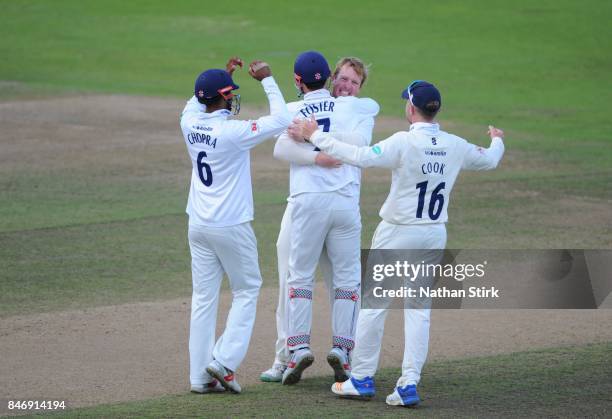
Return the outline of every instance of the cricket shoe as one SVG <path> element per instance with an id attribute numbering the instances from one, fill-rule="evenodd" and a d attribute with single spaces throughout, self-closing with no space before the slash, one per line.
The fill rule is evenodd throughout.
<path id="1" fill-rule="evenodd" d="M 389 405 L 398 406 L 415 406 L 419 404 L 420 400 L 415 384 L 410 384 L 403 387 L 397 386 L 392 394 L 388 395 L 385 402 Z"/>
<path id="2" fill-rule="evenodd" d="M 282 380 L 282 384 L 287 385 L 295 384 L 300 381 L 303 371 L 310 366 L 311 366 L 314 361 L 314 356 L 309 348 L 303 348 L 294 352 L 290 361 L 288 364 L 286 369 L 283 374 Z"/>
<path id="3" fill-rule="evenodd" d="M 209 393 L 224 392 L 226 389 L 222 386 L 218 380 L 213 380 L 213 381 L 199 385 L 191 385 L 191 392 L 201 394 Z"/>
<path id="4" fill-rule="evenodd" d="M 261 373 L 260 380 L 264 382 L 282 382 L 283 374 L 287 368 L 287 366 L 280 364 L 275 363 L 271 368 Z"/>
<path id="5" fill-rule="evenodd" d="M 334 347 L 330 352 L 327 357 L 327 361 L 334 371 L 335 382 L 344 382 L 348 380 L 350 376 L 351 368 L 348 355 L 344 350 L 338 347 Z"/>
<path id="6" fill-rule="evenodd" d="M 241 388 L 234 376 L 234 372 L 226 368 L 217 361 L 213 360 L 208 366 L 206 370 L 211 376 L 218 380 L 225 389 L 234 393 L 241 393 Z"/>
<path id="7" fill-rule="evenodd" d="M 360 380 L 351 377 L 351 378 L 343 382 L 337 382 L 333 384 L 331 388 L 332 392 L 344 398 L 350 398 L 368 400 L 372 398 L 375 394 L 375 384 L 372 377 L 366 377 Z"/>

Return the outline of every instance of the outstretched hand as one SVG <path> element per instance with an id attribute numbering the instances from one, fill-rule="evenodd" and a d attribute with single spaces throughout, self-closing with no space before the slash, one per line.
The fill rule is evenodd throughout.
<path id="1" fill-rule="evenodd" d="M 231 76 L 235 70 L 239 67 L 242 68 L 243 66 L 243 61 L 239 57 L 235 56 L 229 59 L 226 65 L 226 70 Z"/>
<path id="2" fill-rule="evenodd" d="M 497 128 L 491 125 L 489 125 L 487 133 L 489 134 L 491 138 L 498 137 L 502 138 L 504 137 L 504 133 L 503 130 Z"/>
<path id="3" fill-rule="evenodd" d="M 310 139 L 312 135 L 318 128 L 318 124 L 313 115 L 308 119 L 295 118 L 292 123 L 289 127 L 287 131 L 290 137 L 295 141 L 299 142 L 303 142 Z"/>
<path id="4" fill-rule="evenodd" d="M 254 60 L 249 66 L 249 73 L 255 80 L 261 81 L 265 78 L 270 77 L 272 74 L 270 67 L 267 63 L 259 60 Z"/>

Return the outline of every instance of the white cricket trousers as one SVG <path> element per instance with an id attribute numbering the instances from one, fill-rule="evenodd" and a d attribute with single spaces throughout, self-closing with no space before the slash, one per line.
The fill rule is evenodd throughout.
<path id="1" fill-rule="evenodd" d="M 360 247 L 361 221 L 357 196 L 348 196 L 335 191 L 323 193 L 303 193 L 292 198 L 289 269 L 286 316 L 287 326 L 287 346 L 290 351 L 310 346 L 310 338 L 312 319 L 312 295 L 315 271 L 324 245 L 332 265 L 334 296 L 332 311 L 332 345 L 341 347 L 348 351 L 354 348 L 354 336 L 359 306 L 361 268 L 360 263 Z"/>
<path id="2" fill-rule="evenodd" d="M 353 353 L 352 376 L 358 379 L 374 376 L 378 366 L 386 316 L 389 309 L 361 309 L 357 323 L 356 340 L 356 345 Z M 444 249 L 447 238 L 445 224 L 401 225 L 395 225 L 382 221 L 377 228 L 372 239 L 372 249 Z M 401 377 L 398 381 L 398 385 L 418 384 L 423 366 L 427 358 L 429 338 L 430 320 L 431 309 L 404 309 L 404 333 L 405 343 Z M 424 260 L 425 264 L 435 264 L 441 261 L 441 252 L 432 252 L 432 260 Z"/>
<path id="3" fill-rule="evenodd" d="M 279 235 L 276 243 L 277 251 L 279 282 L 279 292 L 278 303 L 276 311 L 276 317 L 277 339 L 275 345 L 275 357 L 274 364 L 287 365 L 290 359 L 289 353 L 286 343 L 287 336 L 286 327 L 286 308 L 288 291 L 287 286 L 287 282 L 289 274 L 290 236 L 292 203 L 289 201 L 282 218 Z M 324 247 L 321 253 L 319 261 L 319 267 L 329 293 L 330 301 L 330 307 L 333 307 L 334 296 L 332 288 L 332 272 L 331 263 L 327 255 L 327 251 Z"/>
<path id="4" fill-rule="evenodd" d="M 190 360 L 190 380 L 192 385 L 199 385 L 213 381 L 205 369 L 214 358 L 228 369 L 235 371 L 244 359 L 250 340 L 255 319 L 257 299 L 262 281 L 258 263 L 257 242 L 251 226 L 249 222 L 238 225 L 218 228 L 190 225 L 188 235 L 192 261 L 192 277 L 193 287 L 189 344 Z M 215 344 L 215 334 L 217 313 L 221 283 L 224 271 L 227 274 L 233 298 L 224 331 Z"/>

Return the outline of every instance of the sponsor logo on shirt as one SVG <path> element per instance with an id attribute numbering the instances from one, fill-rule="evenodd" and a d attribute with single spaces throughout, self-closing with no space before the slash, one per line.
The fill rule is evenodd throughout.
<path id="1" fill-rule="evenodd" d="M 252 132 L 256 132 L 258 129 L 257 123 L 256 122 L 252 122 L 251 125 L 251 130 Z"/>
<path id="2" fill-rule="evenodd" d="M 436 150 L 424 150 L 425 154 L 431 156 L 446 156 L 446 151 Z"/>
<path id="3" fill-rule="evenodd" d="M 381 155 L 382 153 L 382 149 L 377 145 L 376 145 L 371 148 L 371 150 L 377 155 Z"/>

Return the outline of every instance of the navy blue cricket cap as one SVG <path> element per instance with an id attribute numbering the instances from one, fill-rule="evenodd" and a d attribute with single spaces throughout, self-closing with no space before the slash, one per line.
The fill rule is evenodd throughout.
<path id="1" fill-rule="evenodd" d="M 234 83 L 231 76 L 227 71 L 220 69 L 210 69 L 205 71 L 199 75 L 195 82 L 194 94 L 198 98 L 210 99 L 223 94 L 225 96 L 233 90 L 237 89 L 240 87 Z"/>
<path id="2" fill-rule="evenodd" d="M 433 84 L 420 80 L 414 80 L 407 88 L 402 91 L 402 98 L 408 100 L 416 107 L 428 114 L 434 114 L 439 111 L 441 104 L 441 96 L 439 91 Z"/>
<path id="3" fill-rule="evenodd" d="M 300 54 L 296 59 L 294 65 L 294 71 L 295 75 L 300 77 L 300 81 L 307 83 L 314 83 L 327 80 L 331 73 L 328 62 L 322 54 L 316 51 L 308 51 Z"/>

